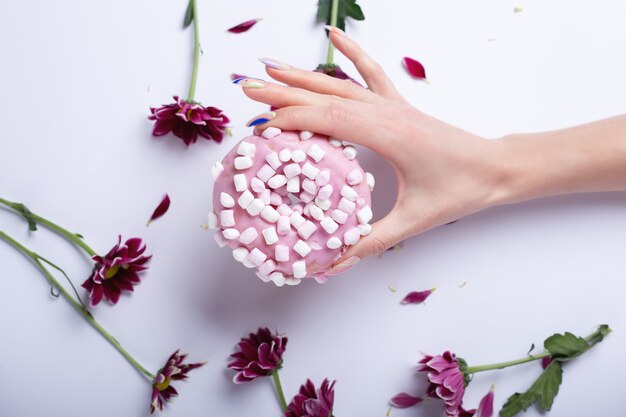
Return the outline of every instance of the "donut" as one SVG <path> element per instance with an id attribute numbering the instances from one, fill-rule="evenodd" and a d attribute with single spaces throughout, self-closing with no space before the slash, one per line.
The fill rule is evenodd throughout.
<path id="1" fill-rule="evenodd" d="M 235 259 L 247 267 L 256 269 L 256 275 L 265 282 L 272 282 L 278 286 L 299 284 L 303 278 L 313 278 L 320 283 L 326 282 L 329 268 L 348 248 L 371 231 L 371 194 L 375 178 L 369 173 L 364 172 L 356 158 L 356 147 L 341 141 L 308 132 L 283 131 L 270 126 L 259 135 L 248 136 L 236 144 L 223 160 L 211 167 L 214 179 L 213 200 L 213 212 L 209 213 L 208 227 L 216 230 L 214 237 L 220 247 L 229 246 Z"/>

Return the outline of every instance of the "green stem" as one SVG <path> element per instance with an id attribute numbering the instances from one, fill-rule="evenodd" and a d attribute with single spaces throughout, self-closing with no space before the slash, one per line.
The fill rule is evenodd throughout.
<path id="1" fill-rule="evenodd" d="M 60 293 L 83 317 L 93 327 L 108 341 L 116 348 L 123 357 L 141 373 L 152 380 L 156 377 L 136 361 L 120 344 L 113 336 L 96 321 L 89 311 L 86 310 L 79 301 L 74 300 L 67 290 L 62 286 L 59 283 L 45 266 L 41 262 L 44 258 L 24 246 L 0 230 L 0 238 L 4 240 L 18 250 L 31 259 L 33 263 L 37 266 L 47 279 Z"/>
<path id="2" fill-rule="evenodd" d="M 492 364 L 468 367 L 467 369 L 467 373 L 470 374 L 498 369 L 501 369 L 537 360 L 550 356 L 550 354 L 548 351 L 544 351 L 543 353 L 535 355 L 530 355 L 524 358 L 519 359 L 511 361 Z M 591 344 L 591 347 L 598 342 L 602 337 L 599 331 L 598 330 L 584 338 L 586 342 Z"/>
<path id="3" fill-rule="evenodd" d="M 285 412 L 287 409 L 287 404 L 285 398 L 280 380 L 278 373 L 278 369 L 277 369 L 272 373 L 272 377 L 276 388 L 280 403 L 282 411 Z"/>
<path id="4" fill-rule="evenodd" d="M 81 237 L 54 223 L 42 217 L 30 212 L 26 213 L 23 211 L 24 207 L 22 204 L 11 202 L 0 197 L 0 203 L 10 208 L 24 216 L 27 220 L 29 219 L 61 235 L 77 245 L 85 251 L 88 255 L 93 256 L 97 253 L 83 241 Z"/>
<path id="5" fill-rule="evenodd" d="M 194 44 L 194 52 L 192 74 L 187 98 L 187 102 L 192 102 L 194 101 L 196 86 L 200 52 L 201 48 L 199 38 L 199 29 L 197 7 L 197 0 L 190 0 L 193 11 Z"/>
<path id="6" fill-rule="evenodd" d="M 339 0 L 332 0 L 330 26 L 336 27 L 337 23 L 338 15 L 338 10 Z M 334 46 L 330 40 L 330 33 L 328 39 L 328 47 L 326 63 L 328 65 L 334 64 Z"/>

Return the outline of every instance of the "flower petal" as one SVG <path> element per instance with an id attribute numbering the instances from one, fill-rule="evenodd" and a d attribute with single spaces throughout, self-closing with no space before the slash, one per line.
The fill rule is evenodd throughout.
<path id="1" fill-rule="evenodd" d="M 433 289 L 422 291 L 415 291 L 408 293 L 405 297 L 401 302 L 401 304 L 418 304 L 424 302 L 435 290 L 435 288 L 431 288 Z"/>
<path id="2" fill-rule="evenodd" d="M 493 385 L 490 390 L 481 400 L 478 407 L 477 413 L 478 417 L 493 417 L 494 388 Z"/>
<path id="3" fill-rule="evenodd" d="M 228 29 L 227 31 L 233 33 L 241 33 L 246 32 L 250 29 L 257 23 L 263 19 L 261 18 L 255 18 L 257 19 L 252 19 L 239 24 L 235 26 Z"/>
<path id="4" fill-rule="evenodd" d="M 402 392 L 393 397 L 390 401 L 391 405 L 397 408 L 408 408 L 418 404 L 423 401 L 423 398 L 414 396 L 404 392 Z"/>
<path id="5" fill-rule="evenodd" d="M 424 66 L 418 61 L 408 57 L 404 57 L 402 62 L 406 70 L 411 77 L 418 79 L 426 79 L 426 75 Z"/>
<path id="6" fill-rule="evenodd" d="M 159 204 L 154 211 L 147 224 L 148 225 L 153 221 L 159 218 L 165 214 L 169 209 L 170 205 L 170 199 L 168 194 L 166 193 Z"/>

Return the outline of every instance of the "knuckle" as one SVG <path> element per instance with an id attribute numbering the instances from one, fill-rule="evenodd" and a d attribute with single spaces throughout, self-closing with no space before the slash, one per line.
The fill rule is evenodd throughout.
<path id="1" fill-rule="evenodd" d="M 371 236 L 371 241 L 372 255 L 375 256 L 379 255 L 386 251 L 386 250 L 392 246 L 392 245 L 388 239 L 386 239 L 379 237 L 375 236 Z"/>
<path id="2" fill-rule="evenodd" d="M 335 96 L 331 96 L 328 104 L 325 110 L 327 119 L 334 123 L 341 123 L 347 120 L 348 113 L 346 108 L 342 101 L 339 97 Z"/>
<path id="3" fill-rule="evenodd" d="M 341 95 L 344 97 L 349 97 L 354 95 L 355 91 L 355 87 L 358 86 L 351 80 L 347 79 L 345 80 L 340 80 L 340 87 Z"/>

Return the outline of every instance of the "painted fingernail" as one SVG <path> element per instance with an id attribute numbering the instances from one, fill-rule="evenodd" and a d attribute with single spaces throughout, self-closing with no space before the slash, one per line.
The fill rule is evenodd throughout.
<path id="1" fill-rule="evenodd" d="M 286 70 L 290 68 L 290 66 L 280 61 L 269 58 L 259 58 L 258 60 L 262 63 L 268 67 L 279 70 Z"/>
<path id="2" fill-rule="evenodd" d="M 259 125 L 267 122 L 271 120 L 276 117 L 276 112 L 270 111 L 256 116 L 246 123 L 246 127 L 251 127 Z"/>
<path id="3" fill-rule="evenodd" d="M 340 263 L 331 268 L 331 270 L 326 274 L 329 275 L 336 275 L 344 272 L 355 265 L 361 260 L 358 256 L 352 256 Z"/>
<path id="4" fill-rule="evenodd" d="M 331 25 L 325 25 L 324 28 L 331 32 L 334 32 L 340 35 L 345 35 L 345 32 L 339 28 Z"/>
<path id="5" fill-rule="evenodd" d="M 233 80 L 233 83 L 240 86 L 244 88 L 262 88 L 266 86 L 266 82 L 264 80 L 253 78 L 240 78 Z"/>

